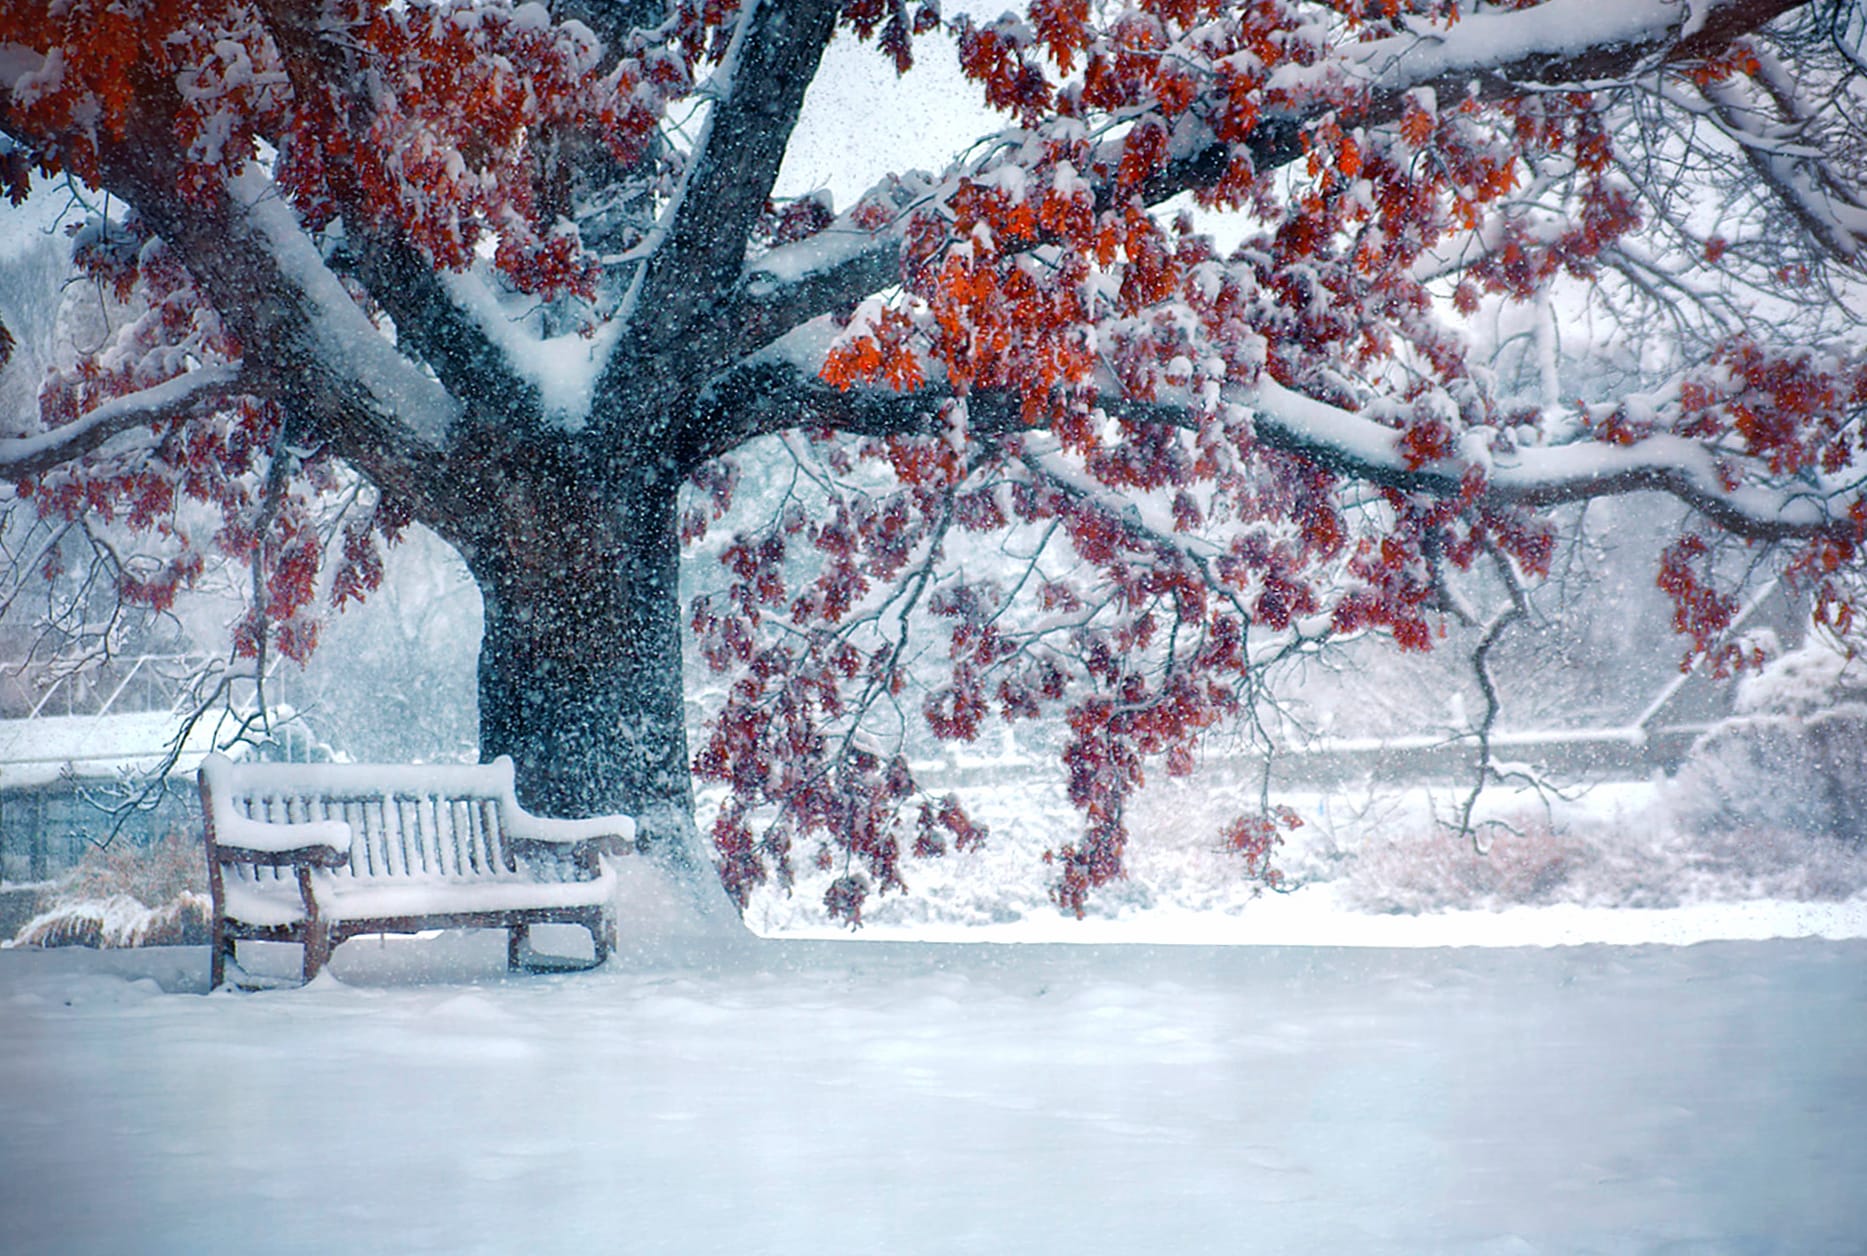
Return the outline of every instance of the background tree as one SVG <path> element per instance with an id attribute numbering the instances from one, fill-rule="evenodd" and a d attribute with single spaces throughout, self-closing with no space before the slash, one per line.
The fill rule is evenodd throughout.
<path id="1" fill-rule="evenodd" d="M 1782 543 L 1827 620 L 1854 613 L 1834 575 L 1857 561 L 1865 365 L 1836 290 L 1862 256 L 1860 16 L 1833 0 L 1503 4 L 1041 0 L 991 23 L 902 0 L 389 5 L 375 0 L 37 0 L 0 9 L 0 122 L 16 194 L 32 169 L 102 194 L 76 258 L 135 313 L 40 393 L 40 430 L 0 446 L 7 473 L 46 518 L 109 514 L 159 540 L 164 562 L 123 582 L 125 597 L 161 607 L 221 553 L 251 563 L 258 595 L 233 649 L 304 656 L 316 645 L 320 571 L 339 606 L 380 582 L 380 546 L 418 519 L 461 554 L 485 601 L 479 681 L 482 753 L 513 753 L 527 804 L 554 813 L 633 811 L 672 865 L 695 875 L 690 767 L 731 787 L 712 839 L 730 893 L 788 872 L 800 842 L 841 868 L 826 905 L 853 921 L 869 893 L 900 886 L 900 859 L 982 836 L 955 802 L 921 795 L 901 749 L 912 728 L 970 740 L 988 718 L 1055 720 L 1083 834 L 1050 854 L 1066 909 L 1122 870 L 1125 804 L 1152 761 L 1185 772 L 1205 731 L 1251 714 L 1266 663 L 1340 635 L 1377 631 L 1423 650 L 1481 577 L 1507 591 L 1497 628 L 1551 559 L 1553 507 L 1642 489 L 1670 493 L 1697 513 L 1659 573 L 1694 649 L 1717 651 L 1734 603 L 1710 581 L 1715 535 Z M 937 30 L 1007 125 L 940 175 L 901 173 L 840 212 L 819 196 L 774 205 L 772 187 L 821 54 L 840 28 L 905 66 Z M 1475 358 L 1456 321 L 1498 298 L 1541 308 L 1569 282 L 1587 287 L 1597 328 L 1666 330 L 1634 386 L 1577 403 L 1513 389 Z M 728 509 L 744 450 L 791 477 L 787 504 L 719 548 L 725 582 L 684 614 L 705 662 L 732 678 L 725 710 L 691 758 L 682 721 L 680 555 Z M 1226 835 L 1258 872 L 1277 837 L 1277 817 L 1242 817 Z M 319 508 L 350 476 L 364 483 L 327 539 Z M 911 690 L 933 627 L 943 650 L 939 685 Z"/>

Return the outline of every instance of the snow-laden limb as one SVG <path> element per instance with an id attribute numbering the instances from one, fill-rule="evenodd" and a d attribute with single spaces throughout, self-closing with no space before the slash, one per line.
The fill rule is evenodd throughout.
<path id="1" fill-rule="evenodd" d="M 491 294 L 475 299 L 469 294 L 486 288 L 477 275 L 438 272 L 407 243 L 363 221 L 345 227 L 357 255 L 356 275 L 394 321 L 398 343 L 413 350 L 454 398 L 466 398 L 511 419 L 550 409 L 558 394 L 544 397 L 545 384 L 525 369 L 537 360 L 528 352 L 533 342 L 504 315 L 488 315 L 481 306 L 497 303 Z"/>
<path id="2" fill-rule="evenodd" d="M 413 441 L 437 449 L 443 446 L 460 407 L 440 384 L 399 353 L 373 324 L 326 265 L 283 194 L 252 162 L 229 185 L 230 196 L 243 208 L 251 239 L 266 246 L 277 275 L 301 297 L 297 307 L 316 362 L 342 365 L 348 380 L 362 391 L 381 420 L 404 430 Z"/>
<path id="3" fill-rule="evenodd" d="M 253 163 L 185 203 L 168 191 L 165 180 L 178 177 L 165 167 L 141 168 L 136 157 L 111 151 L 106 184 L 133 204 L 187 268 L 195 286 L 241 345 L 265 347 L 243 359 L 242 389 L 282 404 L 302 439 L 319 441 L 384 487 L 420 502 L 443 500 L 460 489 L 444 454 L 462 407 L 428 371 L 398 350 L 362 309 L 325 262 L 280 188 Z"/>
<path id="4" fill-rule="evenodd" d="M 1527 9 L 1467 14 L 1449 27 L 1421 27 L 1412 34 L 1344 46 L 1336 56 L 1314 67 L 1286 67 L 1281 88 L 1314 104 L 1266 113 L 1240 146 L 1220 141 L 1190 113 L 1179 118 L 1169 159 L 1134 190 L 1149 206 L 1221 183 L 1240 149 L 1260 174 L 1283 167 L 1305 155 L 1304 129 L 1329 113 L 1358 125 L 1392 123 L 1415 92 L 1431 91 L 1452 102 L 1473 93 L 1495 100 L 1532 86 L 1594 84 L 1623 78 L 1650 60 L 1701 57 L 1805 4 L 1809 0 L 1632 0 L 1607 6 L 1587 0 L 1551 0 Z M 829 229 L 815 237 L 774 248 L 747 267 L 735 306 L 743 353 L 755 350 L 811 319 L 849 306 L 900 281 L 900 253 L 913 216 L 904 212 L 876 230 L 865 230 L 846 212 Z M 920 207 L 939 206 L 971 170 L 958 170 L 939 183 L 914 189 Z M 1332 75 L 1357 83 L 1366 95 L 1360 108 L 1346 109 L 1326 91 Z M 901 189 L 885 181 L 861 198 L 861 206 L 898 205 Z M 1123 140 L 1116 136 L 1100 149 L 1110 169 L 1120 167 Z M 1105 209 L 1112 184 L 1096 188 L 1098 210 Z M 1010 145 L 1029 137 L 1010 130 L 1002 137 Z"/>
<path id="5" fill-rule="evenodd" d="M 900 282 L 900 255 L 906 215 L 879 233 L 861 229 L 846 212 L 836 224 L 804 240 L 772 248 L 748 269 L 735 296 L 742 349 L 755 351 L 794 328 L 848 303 L 852 293 L 864 297 Z"/>
<path id="6" fill-rule="evenodd" d="M 1808 117 L 1794 117 L 1781 121 L 1772 120 L 1764 108 L 1735 76 L 1704 85 L 1702 90 L 1724 132 L 1739 145 L 1752 168 L 1814 240 L 1843 261 L 1855 261 L 1867 256 L 1867 206 L 1860 189 L 1846 186 L 1815 152 L 1798 142 L 1797 133 L 1808 125 Z"/>
<path id="7" fill-rule="evenodd" d="M 663 390 L 676 387 L 676 361 L 682 372 L 716 369 L 735 357 L 733 338 L 714 315 L 739 282 L 752 229 L 762 215 L 817 65 L 835 30 L 840 6 L 828 0 L 746 6 L 714 85 L 717 94 L 692 161 L 651 236 L 647 257 L 618 313 L 629 325 L 595 388 L 598 422 L 616 426 L 622 410 L 636 415 L 657 410 Z"/>
<path id="8" fill-rule="evenodd" d="M 1458 98 L 1474 83 L 1485 96 L 1511 92 L 1528 83 L 1547 85 L 1590 84 L 1623 75 L 1649 56 L 1663 54 L 1671 58 L 1703 55 L 1734 37 L 1758 29 L 1807 0 L 1620 0 L 1612 5 L 1590 0 L 1550 0 L 1528 8 L 1463 13 L 1455 24 L 1439 27 L 1420 26 L 1411 36 L 1394 36 L 1352 46 L 1342 57 L 1343 68 L 1379 94 L 1395 96 L 1425 87 L 1445 87 Z"/>
<path id="9" fill-rule="evenodd" d="M 176 417 L 207 399 L 238 392 L 242 373 L 239 365 L 218 365 L 199 368 L 154 386 L 111 399 L 64 427 L 23 437 L 0 440 L 0 476 L 14 481 L 33 477 L 97 449 L 117 435 Z"/>
<path id="10" fill-rule="evenodd" d="M 542 336 L 527 325 L 526 308 L 500 294 L 489 275 L 479 271 L 440 274 L 436 284 L 437 312 L 464 325 L 447 336 L 456 345 L 470 337 L 472 344 L 485 347 L 465 362 L 456 362 L 458 391 L 468 391 L 481 382 L 503 391 L 514 403 L 506 408 L 514 417 L 537 412 L 550 424 L 574 432 L 582 427 L 590 412 L 599 376 L 624 329 L 622 319 L 602 323 L 590 335 L 577 331 Z M 434 361 L 436 354 L 423 350 L 424 360 Z M 398 314 L 398 331 L 406 324 Z"/>
<path id="11" fill-rule="evenodd" d="M 1482 497 L 1499 504 L 1539 508 L 1646 490 L 1668 493 L 1734 535 L 1760 540 L 1789 540 L 1853 533 L 1848 517 L 1857 492 L 1823 493 L 1807 483 L 1779 484 L 1749 480 L 1730 486 L 1719 456 L 1699 440 L 1659 433 L 1626 445 L 1584 440 L 1485 454 Z M 706 411 L 721 425 L 717 435 L 731 443 L 805 423 L 858 435 L 929 434 L 936 432 L 946 394 L 937 387 L 899 393 L 866 386 L 843 391 L 824 383 L 811 367 L 821 361 L 824 335 L 805 328 L 777 344 L 754 364 L 731 374 L 708 396 Z M 1395 428 L 1309 396 L 1262 374 L 1254 385 L 1230 391 L 1226 400 L 1253 413 L 1255 438 L 1266 446 L 1297 453 L 1341 475 L 1401 491 L 1456 498 L 1469 488 L 1464 477 L 1474 464 L 1463 460 L 1410 464 Z M 975 392 L 967 398 L 970 431 L 978 437 L 1023 431 L 1020 397 L 998 390 Z M 1125 403 L 1111 398 L 1106 407 L 1128 419 L 1196 429 L 1199 415 L 1191 402 Z"/>
<path id="12" fill-rule="evenodd" d="M 1822 495 L 1805 484 L 1795 488 L 1756 483 L 1728 487 L 1715 454 L 1696 440 L 1660 433 L 1624 446 L 1593 441 L 1524 448 L 1492 456 L 1482 494 L 1500 502 L 1539 508 L 1647 489 L 1671 494 L 1733 534 L 1760 540 L 1810 538 L 1853 530 L 1845 520 L 1856 494 Z M 1266 375 L 1236 399 L 1254 409 L 1256 437 L 1265 444 L 1301 454 L 1337 472 L 1386 487 L 1456 497 L 1467 467 L 1456 462 L 1410 466 L 1392 428 L 1283 386 Z"/>

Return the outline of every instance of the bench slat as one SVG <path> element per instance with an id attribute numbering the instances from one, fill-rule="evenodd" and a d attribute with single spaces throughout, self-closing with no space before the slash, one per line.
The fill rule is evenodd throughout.
<path id="1" fill-rule="evenodd" d="M 457 877 L 462 875 L 457 862 L 452 856 L 451 843 L 451 830 L 448 824 L 448 814 L 443 800 L 431 797 L 420 804 L 427 814 L 424 818 L 424 832 L 431 834 L 431 842 L 434 852 L 436 868 L 442 876 Z"/>
<path id="2" fill-rule="evenodd" d="M 451 810 L 444 799 L 432 797 L 420 803 L 424 811 L 424 830 L 431 833 L 437 868 L 441 875 L 449 877 L 460 877 L 464 875 L 455 856 L 452 839 L 451 824 Z"/>
<path id="3" fill-rule="evenodd" d="M 407 876 L 410 872 L 406 850 L 400 830 L 399 816 L 395 812 L 390 798 L 383 798 L 371 809 L 375 814 L 377 838 L 385 854 L 385 860 L 391 876 Z"/>
<path id="4" fill-rule="evenodd" d="M 499 821 L 499 799 L 480 796 L 442 796 L 394 792 L 361 797 L 327 797 L 314 795 L 269 793 L 237 796 L 229 801 L 238 815 L 279 824 L 341 819 L 354 833 L 351 864 L 341 872 L 359 878 L 511 876 L 520 873 L 520 865 Z"/>
<path id="5" fill-rule="evenodd" d="M 406 876 L 418 876 L 425 874 L 426 870 L 422 862 L 418 829 L 411 831 L 406 799 L 392 797 L 385 802 L 392 819 L 388 827 L 394 841 Z"/>
<path id="6" fill-rule="evenodd" d="M 481 865 L 470 820 L 471 808 L 463 799 L 449 799 L 448 804 L 449 826 L 454 838 L 458 864 L 464 873 L 478 876 L 481 872 Z"/>

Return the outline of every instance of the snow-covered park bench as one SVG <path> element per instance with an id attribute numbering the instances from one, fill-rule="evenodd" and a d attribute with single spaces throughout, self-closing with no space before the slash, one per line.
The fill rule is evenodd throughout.
<path id="1" fill-rule="evenodd" d="M 211 989 L 223 985 L 241 939 L 300 943 L 305 981 L 315 978 L 337 945 L 357 935 L 472 927 L 508 929 L 508 965 L 513 968 L 559 968 L 587 966 L 531 954 L 527 932 L 536 924 L 579 924 L 591 932 L 595 965 L 603 962 L 615 947 L 615 924 L 610 899 L 614 877 L 598 858 L 601 848 L 619 849 L 633 843 L 634 823 L 626 815 L 562 821 L 529 815 L 515 802 L 511 759 L 471 767 L 242 763 L 213 754 L 199 770 L 212 909 Z"/>

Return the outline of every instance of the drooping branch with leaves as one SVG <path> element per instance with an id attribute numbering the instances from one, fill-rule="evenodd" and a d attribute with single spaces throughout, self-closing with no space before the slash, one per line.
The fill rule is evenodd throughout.
<path id="1" fill-rule="evenodd" d="M 0 122 L 10 191 L 62 177 L 111 206 L 79 234 L 76 260 L 123 304 L 112 338 L 45 382 L 34 432 L 0 445 L 20 502 L 50 518 L 117 512 L 174 554 L 127 598 L 170 599 L 214 556 L 253 564 L 266 591 L 233 649 L 314 649 L 322 588 L 339 605 L 380 580 L 379 546 L 418 520 L 461 553 L 486 604 L 479 681 L 482 753 L 514 755 L 526 805 L 555 814 L 632 811 L 672 867 L 707 880 L 692 830 L 694 773 L 727 786 L 710 860 L 738 902 L 808 850 L 834 877 L 825 905 L 853 922 L 871 893 L 903 885 L 902 860 L 983 840 L 959 802 L 923 791 L 903 749 L 910 734 L 969 741 L 991 720 L 1053 722 L 1082 834 L 1052 854 L 1055 900 L 1071 911 L 1123 870 L 1126 804 L 1150 770 L 1189 771 L 1208 731 L 1251 716 L 1265 659 L 1294 646 L 1372 631 L 1425 650 L 1448 606 L 1447 573 L 1499 563 L 1513 586 L 1547 570 L 1562 504 L 1645 490 L 1672 495 L 1694 513 L 1659 574 L 1695 650 L 1717 652 L 1735 604 L 1706 564 L 1713 536 L 1776 547 L 1828 621 L 1847 623 L 1859 550 L 1867 358 L 1850 307 L 1867 253 L 1861 18 L 1837 0 L 1564 0 L 1497 4 L 1039 0 L 991 22 L 907 0 L 511 4 L 461 0 L 57 0 L 0 8 Z M 865 38 L 900 67 L 949 49 L 1004 125 L 941 173 L 900 172 L 840 211 L 823 196 L 773 199 L 781 165 L 828 44 Z M 1572 303 L 1632 330 L 1675 318 L 1671 356 L 1613 396 L 1572 401 L 1505 388 L 1460 324 L 1484 308 Z M 800 491 L 720 545 L 720 586 L 680 606 L 681 555 L 727 518 L 745 459 L 788 461 Z M 688 750 L 681 660 L 685 638 L 729 688 L 697 754 Z M 339 469 L 372 487 L 333 545 L 308 521 Z M 1244 817 L 1226 832 L 1251 873 L 1268 873 L 1278 817 Z"/>

